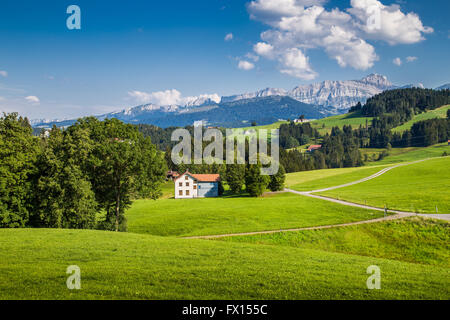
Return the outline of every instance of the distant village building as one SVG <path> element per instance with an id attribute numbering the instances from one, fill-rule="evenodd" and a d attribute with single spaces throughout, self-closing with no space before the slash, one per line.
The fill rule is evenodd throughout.
<path id="1" fill-rule="evenodd" d="M 311 153 L 315 151 L 316 150 L 320 149 L 323 146 L 321 145 L 312 145 L 308 147 L 307 152 Z"/>
<path id="2" fill-rule="evenodd" d="M 179 173 L 176 171 L 171 171 L 173 170 L 169 171 L 168 171 L 166 175 L 166 180 L 172 180 L 172 181 L 176 179 L 177 177 L 178 179 Z"/>
<path id="3" fill-rule="evenodd" d="M 308 119 L 302 118 L 304 119 L 298 118 L 300 119 L 294 119 L 293 122 L 296 123 L 307 123 L 312 121 L 315 119 Z"/>
<path id="4" fill-rule="evenodd" d="M 218 197 L 219 193 L 220 174 L 192 174 L 187 171 L 181 175 L 174 180 L 175 184 L 175 199 L 201 198 L 208 197 Z"/>

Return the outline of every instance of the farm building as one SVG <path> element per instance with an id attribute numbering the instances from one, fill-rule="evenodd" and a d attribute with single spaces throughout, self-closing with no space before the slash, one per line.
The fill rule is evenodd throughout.
<path id="1" fill-rule="evenodd" d="M 178 199 L 196 198 L 211 197 L 217 197 L 219 194 L 219 190 L 220 174 L 192 174 L 187 171 L 178 177 L 174 180 L 175 184 L 175 198 Z"/>
<path id="2" fill-rule="evenodd" d="M 166 176 L 166 180 L 172 180 L 172 181 L 176 179 L 179 175 L 180 174 L 176 171 L 173 171 L 171 170 L 167 172 Z"/>
<path id="3" fill-rule="evenodd" d="M 323 145 L 311 145 L 307 150 L 307 152 L 311 153 L 315 151 L 316 150 L 320 149 L 322 146 Z"/>

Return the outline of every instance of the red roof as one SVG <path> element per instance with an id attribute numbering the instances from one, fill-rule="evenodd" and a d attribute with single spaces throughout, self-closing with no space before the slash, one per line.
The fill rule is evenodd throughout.
<path id="1" fill-rule="evenodd" d="M 201 182 L 216 182 L 220 181 L 220 175 L 218 174 L 191 174 L 195 179 Z"/>
<path id="2" fill-rule="evenodd" d="M 312 150 L 319 149 L 323 146 L 319 145 L 313 145 L 309 146 L 308 150 L 311 151 Z"/>
<path id="3" fill-rule="evenodd" d="M 220 181 L 220 174 L 191 174 L 191 173 L 187 171 L 183 174 L 178 176 L 175 180 L 177 180 L 183 176 L 184 174 L 188 174 L 189 175 L 195 179 L 200 182 L 216 182 Z"/>

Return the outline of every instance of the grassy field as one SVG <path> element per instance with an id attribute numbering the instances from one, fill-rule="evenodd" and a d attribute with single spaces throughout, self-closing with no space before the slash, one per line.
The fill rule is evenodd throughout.
<path id="1" fill-rule="evenodd" d="M 360 125 L 365 126 L 367 122 L 370 127 L 373 117 L 364 117 L 358 112 L 353 113 L 349 113 L 325 118 L 317 120 L 311 122 L 311 124 L 314 128 L 318 129 L 321 134 L 323 134 L 331 132 L 332 127 L 336 127 L 336 126 L 341 128 L 345 125 L 351 125 L 355 129 L 359 127 Z"/>
<path id="2" fill-rule="evenodd" d="M 155 201 L 149 200 L 137 200 L 127 212 L 128 228 L 130 232 L 166 236 L 183 236 L 206 235 L 272 230 L 342 223 L 377 218 L 384 213 L 357 208 L 349 207 L 287 193 L 281 193 L 259 198 L 245 197 L 211 198 L 182 200 L 168 199 Z"/>
<path id="3" fill-rule="evenodd" d="M 161 199 L 165 199 L 174 197 L 174 182 L 172 181 L 167 181 L 167 182 L 163 184 L 162 189 L 162 195 Z"/>
<path id="4" fill-rule="evenodd" d="M 265 129 L 269 130 L 272 129 L 277 129 L 283 124 L 289 124 L 289 122 L 287 121 L 277 121 L 277 122 L 271 124 L 265 125 L 251 126 L 240 128 L 237 129 L 241 129 L 245 130 L 252 129 L 256 129 L 254 130 Z"/>
<path id="5" fill-rule="evenodd" d="M 393 148 L 389 151 L 389 155 L 380 161 L 372 162 L 367 163 L 368 166 L 392 164 L 403 162 L 410 162 L 412 161 L 442 156 L 445 151 L 448 154 L 450 154 L 450 146 L 446 143 L 439 144 L 428 147 Z"/>
<path id="6" fill-rule="evenodd" d="M 348 168 L 328 169 L 288 173 L 286 176 L 286 186 L 291 189 L 299 191 L 308 191 L 335 186 L 355 181 L 369 176 L 381 170 L 387 166 L 377 166 L 375 167 L 356 167 Z"/>
<path id="7" fill-rule="evenodd" d="M 449 268 L 384 259 L 283 246 L 260 245 L 217 241 L 177 239 L 136 234 L 81 230 L 43 229 L 2 229 L 0 236 L 0 299 L 446 299 L 450 299 Z M 367 275 L 366 270 L 369 265 L 378 265 L 382 271 L 381 290 L 368 290 L 366 286 Z M 66 286 L 66 268 L 70 265 L 78 265 L 81 270 L 81 290 L 68 290 Z"/>
<path id="8" fill-rule="evenodd" d="M 343 188 L 320 193 L 322 195 L 326 196 L 363 204 L 367 201 L 368 205 L 382 207 L 386 204 L 388 208 L 393 209 L 416 212 L 435 213 L 435 207 L 437 206 L 440 213 L 450 213 L 450 157 L 433 159 L 418 163 L 396 168 L 377 178 L 355 185 Z"/>
<path id="9" fill-rule="evenodd" d="M 397 128 L 392 129 L 392 131 L 397 132 L 402 132 L 408 130 L 412 127 L 414 123 L 421 121 L 437 118 L 445 118 L 446 116 L 446 112 L 450 109 L 450 105 L 446 105 L 439 108 L 415 115 L 412 120 L 409 121 L 400 126 L 396 127 Z"/>
<path id="10" fill-rule="evenodd" d="M 393 259 L 401 261 L 450 267 L 450 223 L 443 221 L 413 217 L 407 219 L 388 221 L 379 223 L 350 226 L 339 228 L 270 234 L 233 237 L 220 239 L 228 241 L 291 247 L 312 249 L 383 258 Z"/>

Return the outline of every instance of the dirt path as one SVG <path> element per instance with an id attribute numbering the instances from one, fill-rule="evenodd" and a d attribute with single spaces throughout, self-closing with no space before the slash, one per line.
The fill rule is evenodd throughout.
<path id="1" fill-rule="evenodd" d="M 376 219 L 360 221 L 348 223 L 331 225 L 318 226 L 308 227 L 289 229 L 282 229 L 265 231 L 251 232 L 239 233 L 235 233 L 216 235 L 197 236 L 187 237 L 183 237 L 186 239 L 210 239 L 227 237 L 240 236 L 256 235 L 263 234 L 270 234 L 284 232 L 300 231 L 311 230 L 325 229 L 355 225 L 374 223 L 379 222 L 400 219 L 414 215 L 415 214 L 400 213 L 382 218 L 376 218 Z"/>

